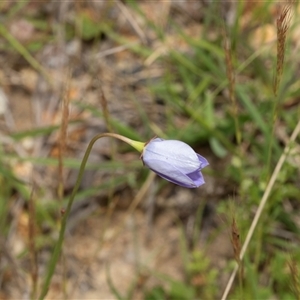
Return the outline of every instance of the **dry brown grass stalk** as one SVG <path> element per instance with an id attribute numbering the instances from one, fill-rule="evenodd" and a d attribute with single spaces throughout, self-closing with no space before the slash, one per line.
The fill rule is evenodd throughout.
<path id="1" fill-rule="evenodd" d="M 287 33 L 290 25 L 291 17 L 292 1 L 290 1 L 289 4 L 283 7 L 279 16 L 276 23 L 277 27 L 277 61 L 276 68 L 275 77 L 273 85 L 273 90 L 275 97 L 273 108 L 272 117 L 272 127 L 269 144 L 268 153 L 268 158 L 266 166 L 269 174 L 269 170 L 271 163 L 272 151 L 273 141 L 275 133 L 275 129 L 277 121 L 278 116 L 278 112 L 280 97 L 278 97 L 278 92 L 280 85 L 282 77 L 284 65 L 286 42 Z"/>
<path id="2" fill-rule="evenodd" d="M 292 291 L 297 299 L 300 299 L 300 278 L 299 274 L 298 263 L 296 259 L 292 257 L 291 258 L 288 262 L 289 270 L 290 268 L 291 278 L 291 287 Z"/>
<path id="3" fill-rule="evenodd" d="M 70 86 L 71 72 L 70 69 L 67 77 L 66 84 L 63 96 L 62 111 L 62 118 L 60 130 L 59 144 L 58 165 L 58 196 L 59 200 L 62 200 L 64 195 L 64 186 L 63 165 L 63 158 L 66 150 L 67 138 L 67 132 L 69 117 L 69 108 L 70 96 L 69 98 Z"/>
<path id="4" fill-rule="evenodd" d="M 70 91 L 71 73 L 71 69 L 69 69 L 66 78 L 66 84 L 63 92 L 62 111 L 62 117 L 60 131 L 58 153 L 58 186 L 57 193 L 61 204 L 64 196 L 64 177 L 63 162 L 67 144 L 67 133 L 69 118 Z M 63 270 L 62 282 L 64 282 L 66 277 L 66 267 L 65 263 L 64 255 L 62 255 L 61 259 Z M 65 299 L 66 297 L 65 284 L 62 283 L 62 288 Z M 64 210 L 60 210 L 60 214 L 59 217 L 63 216 Z"/>
<path id="5" fill-rule="evenodd" d="M 105 121 L 108 132 L 113 132 L 113 129 L 111 125 L 110 118 L 110 114 L 108 108 L 108 103 L 102 88 L 100 84 L 100 80 L 99 79 L 99 84 L 98 88 L 100 92 L 100 102 L 102 109 L 104 120 Z"/>
<path id="6" fill-rule="evenodd" d="M 231 227 L 231 240 L 233 248 L 234 254 L 234 256 L 238 264 L 240 264 L 241 260 L 240 259 L 240 255 L 241 247 L 239 230 L 238 230 L 236 221 L 235 217 L 233 217 Z"/>
<path id="7" fill-rule="evenodd" d="M 290 4 L 283 8 L 277 20 L 277 60 L 275 77 L 273 89 L 274 93 L 277 97 L 279 87 L 281 80 L 283 72 L 285 53 L 287 33 L 289 28 L 291 19 L 291 15 L 292 3 L 290 3 Z"/>
<path id="8" fill-rule="evenodd" d="M 243 290 L 243 286 L 244 270 L 243 263 L 241 259 L 240 258 L 241 248 L 242 248 L 240 239 L 240 235 L 239 230 L 237 226 L 236 218 L 233 215 L 232 219 L 231 228 L 231 242 L 233 247 L 234 255 L 236 261 L 239 267 L 239 284 L 241 292 L 242 295 Z"/>
<path id="9" fill-rule="evenodd" d="M 235 73 L 233 68 L 232 59 L 232 53 L 231 44 L 228 36 L 227 35 L 225 28 L 223 31 L 224 41 L 225 62 L 226 64 L 226 72 L 229 85 L 229 97 L 231 101 L 233 109 L 233 115 L 235 123 L 235 131 L 236 139 L 239 146 L 241 142 L 241 134 L 239 129 L 238 114 L 238 107 L 235 95 Z"/>

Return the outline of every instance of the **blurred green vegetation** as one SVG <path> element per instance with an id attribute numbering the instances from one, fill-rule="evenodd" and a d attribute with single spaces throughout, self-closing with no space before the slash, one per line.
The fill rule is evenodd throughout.
<path id="1" fill-rule="evenodd" d="M 230 203 L 234 202 L 234 213 L 242 243 L 248 231 L 267 184 L 287 142 L 300 117 L 299 56 L 296 32 L 299 28 L 299 15 L 295 4 L 286 43 L 284 69 L 277 95 L 274 91 L 277 55 L 275 33 L 273 41 L 257 46 L 254 42 L 256 29 L 271 25 L 276 29 L 275 1 L 264 2 L 247 9 L 246 2 L 238 2 L 236 9 L 236 16 L 229 26 L 220 15 L 222 2 L 216 1 L 206 7 L 197 26 L 201 27 L 201 34 L 193 35 L 186 32 L 174 14 L 169 16 L 167 22 L 168 31 L 148 18 L 140 7 L 139 1 L 124 1 L 136 13 L 151 32 L 153 40 L 159 41 L 165 51 L 155 59 L 163 72 L 159 79 L 147 81 L 146 86 L 153 99 L 163 106 L 162 114 L 165 121 L 164 125 L 154 123 L 149 116 L 146 108 L 141 105 L 132 90 L 131 95 L 143 125 L 144 137 L 136 128 L 112 117 L 108 119 L 113 131 L 137 140 L 147 140 L 156 135 L 166 138 L 182 140 L 196 149 L 203 147 L 209 148 L 215 160 L 205 173 L 215 178 L 216 185 L 224 179 L 229 183 L 228 198 L 219 200 L 217 210 L 219 214 L 227 216 L 229 225 L 231 221 Z M 280 171 L 244 260 L 244 275 L 232 289 L 229 299 L 300 299 L 298 282 L 293 279 L 298 276 L 297 269 L 288 268 L 291 258 L 297 268 L 300 262 L 299 231 L 300 186 L 299 181 L 299 137 L 292 147 L 291 155 Z M 17 1 L 9 6 L 5 0 L 0 6 L 2 20 L 0 49 L 8 56 L 19 55 L 42 76 L 47 72 L 35 56 L 48 43 L 56 43 L 55 26 L 51 27 L 51 20 L 38 13 L 26 13 L 26 7 L 32 1 Z M 222 294 L 220 273 L 231 273 L 233 258 L 223 270 L 216 270 L 201 249 L 189 249 L 187 240 L 183 240 L 186 254 L 182 256 L 186 280 L 182 282 L 151 270 L 149 275 L 160 279 L 162 284 L 143 291 L 144 299 L 214 299 Z M 129 51 L 144 62 L 154 51 L 151 45 L 140 43 L 132 44 L 129 38 L 117 31 L 113 20 L 107 16 L 97 19 L 85 9 L 74 9 L 74 18 L 62 24 L 66 40 L 79 39 L 92 48 L 105 37 L 118 45 L 128 45 Z M 8 235 L 10 224 L 9 208 L 16 199 L 16 195 L 29 202 L 32 186 L 16 177 L 11 166 L 13 161 L 28 161 L 37 166 L 57 167 L 57 159 L 49 157 L 22 157 L 10 149 L 1 146 L 0 158 L 0 231 L 3 238 Z M 108 161 L 88 164 L 86 169 L 119 170 L 121 175 L 117 174 L 98 185 L 83 189 L 78 194 L 76 200 L 97 195 L 100 191 L 109 191 L 125 185 L 137 191 L 146 179 L 147 171 L 141 169 L 140 162 Z M 41 228 L 46 221 L 52 231 L 57 231 L 57 211 L 62 204 L 50 199 L 36 203 L 36 216 L 37 228 Z M 26 42 L 20 42 L 9 33 L 9 24 L 25 12 L 24 18 L 39 32 Z M 44 137 L 59 131 L 61 125 L 52 125 L 46 127 L 14 132 L 9 135 L 14 144 L 28 138 Z M 226 38 L 231 42 L 230 50 L 232 69 L 235 79 L 234 86 L 235 103 L 230 99 L 228 71 L 224 42 Z M 104 120 L 103 109 L 78 100 L 72 105 Z M 56 239 L 37 234 L 36 239 L 37 247 L 54 247 Z M 76 158 L 64 158 L 64 169 L 79 169 L 80 161 Z M 132 285 L 127 297 L 123 297 L 117 286 L 112 288 L 116 298 L 129 299 L 136 285 Z M 41 185 L 35 189 L 39 197 L 43 197 L 46 193 Z M 174 45 L 167 44 L 168 32 L 173 32 Z M 177 47 L 176 40 L 185 45 L 186 52 Z M 132 150 L 121 146 L 123 154 Z M 68 195 L 63 200 L 64 206 L 68 199 Z M 239 133 L 242 140 L 236 140 Z M 279 14 L 283 4 L 279 4 Z"/>

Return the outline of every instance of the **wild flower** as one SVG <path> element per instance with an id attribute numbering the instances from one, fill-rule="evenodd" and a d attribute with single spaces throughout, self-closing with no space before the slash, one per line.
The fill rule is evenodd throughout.
<path id="1" fill-rule="evenodd" d="M 142 158 L 144 165 L 145 165 L 161 177 L 175 184 L 188 188 L 197 188 L 205 183 L 201 170 L 209 164 L 207 160 L 202 156 L 198 154 L 187 144 L 181 141 L 175 140 L 165 140 L 160 138 L 156 138 L 145 144 L 142 154 Z"/>

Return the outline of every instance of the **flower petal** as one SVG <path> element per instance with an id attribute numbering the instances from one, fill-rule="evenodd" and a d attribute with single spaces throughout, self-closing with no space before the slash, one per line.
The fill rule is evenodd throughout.
<path id="1" fill-rule="evenodd" d="M 193 172 L 201 167 L 201 163 L 203 163 L 191 147 L 185 143 L 180 141 L 174 140 L 167 140 L 155 139 L 146 144 L 143 154 L 143 158 L 147 160 L 148 159 L 155 159 L 162 162 L 166 162 L 172 165 L 181 171 L 185 173 Z M 207 161 L 203 158 L 207 162 Z"/>
<path id="2" fill-rule="evenodd" d="M 192 173 L 186 175 L 193 180 L 194 184 L 198 187 L 204 184 L 205 184 L 205 183 L 202 173 L 198 170 Z"/>
<path id="3" fill-rule="evenodd" d="M 203 183 L 198 177 L 197 182 L 194 182 L 192 178 L 195 176 L 194 172 L 191 178 L 187 175 L 183 173 L 175 167 L 167 162 L 163 162 L 160 160 L 154 159 L 150 159 L 148 160 L 144 161 L 145 165 L 150 169 L 156 173 L 161 177 L 171 182 L 184 187 L 191 188 L 195 188 L 199 186 L 204 183 L 203 179 Z M 198 172 L 200 174 L 201 174 L 199 170 Z M 199 185 L 197 184 L 200 183 Z"/>
<path id="4" fill-rule="evenodd" d="M 209 165 L 208 161 L 202 156 L 196 153 L 201 164 L 200 169 L 202 169 Z"/>

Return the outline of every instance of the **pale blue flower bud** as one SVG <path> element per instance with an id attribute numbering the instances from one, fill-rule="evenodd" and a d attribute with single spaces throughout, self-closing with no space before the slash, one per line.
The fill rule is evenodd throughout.
<path id="1" fill-rule="evenodd" d="M 182 141 L 172 140 L 164 140 L 159 138 L 155 138 L 145 145 L 142 155 L 142 159 L 145 165 L 161 177 L 178 185 L 189 188 L 195 188 L 200 186 L 205 183 L 201 170 L 209 164 L 205 158 L 198 154 L 188 145 Z"/>

